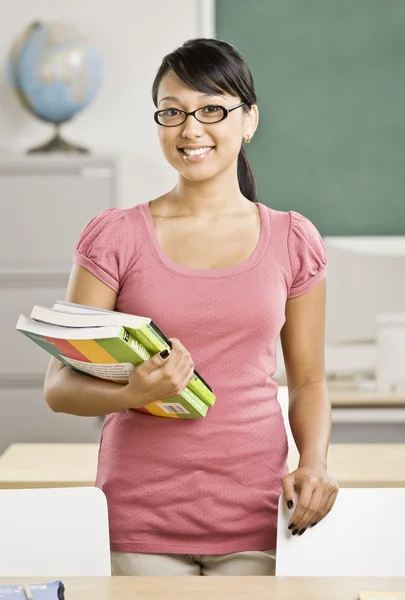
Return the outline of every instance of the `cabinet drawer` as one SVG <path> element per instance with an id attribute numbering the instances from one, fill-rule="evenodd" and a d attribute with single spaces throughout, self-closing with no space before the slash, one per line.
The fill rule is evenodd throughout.
<path id="1" fill-rule="evenodd" d="M 22 388 L 0 387 L 0 454 L 12 443 L 22 442 L 98 442 L 103 419 L 94 417 L 80 417 L 53 412 L 48 406 L 45 401 L 42 387 Z"/>
<path id="2" fill-rule="evenodd" d="M 40 376 L 44 375 L 50 358 L 49 354 L 14 328 L 21 313 L 29 318 L 32 308 L 36 304 L 50 306 L 57 300 L 64 299 L 67 281 L 66 275 L 66 284 L 47 288 L 34 285 L 30 287 L 10 287 L 0 286 L 0 330 L 2 334 L 0 349 L 1 356 L 0 365 L 0 381 L 6 379 L 18 380 L 19 375 L 23 379 L 32 376 Z"/>
<path id="3" fill-rule="evenodd" d="M 70 263 L 74 248 L 81 231 L 89 220 L 104 209 L 115 205 L 115 169 L 113 163 L 97 164 L 77 164 L 69 162 L 44 163 L 26 160 L 16 165 L 3 166 L 0 161 L 0 198 L 1 208 L 0 231 L 0 266 L 5 263 L 8 269 L 19 269 L 22 264 L 26 267 L 52 270 L 64 268 Z"/>

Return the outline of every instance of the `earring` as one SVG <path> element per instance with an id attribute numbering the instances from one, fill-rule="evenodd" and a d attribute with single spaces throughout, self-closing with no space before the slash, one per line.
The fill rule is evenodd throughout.
<path id="1" fill-rule="evenodd" d="M 244 140 L 246 144 L 249 144 L 252 138 L 252 136 L 246 135 L 245 137 L 244 135 Z"/>

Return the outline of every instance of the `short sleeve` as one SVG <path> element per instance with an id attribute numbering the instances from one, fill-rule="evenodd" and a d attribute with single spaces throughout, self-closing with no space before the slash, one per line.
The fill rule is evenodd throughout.
<path id="1" fill-rule="evenodd" d="M 292 281 L 289 292 L 288 298 L 292 298 L 306 293 L 322 280 L 326 277 L 327 265 L 327 254 L 326 249 L 320 234 L 312 222 L 305 217 L 291 210 L 290 215 L 290 228 L 288 242 L 288 248 L 292 273 Z"/>
<path id="2" fill-rule="evenodd" d="M 131 249 L 132 238 L 128 219 L 123 209 L 109 208 L 101 212 L 89 221 L 82 231 L 75 248 L 73 262 L 85 268 L 104 283 L 118 293 L 123 278 L 128 267 L 128 259 Z"/>

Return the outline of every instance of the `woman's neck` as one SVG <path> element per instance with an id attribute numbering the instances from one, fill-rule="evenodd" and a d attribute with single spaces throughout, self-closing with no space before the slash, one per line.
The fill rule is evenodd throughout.
<path id="1" fill-rule="evenodd" d="M 173 189 L 166 197 L 167 207 L 179 214 L 200 217 L 206 217 L 235 212 L 246 209 L 251 203 L 242 194 L 236 177 L 229 178 L 223 177 L 199 182 L 187 180 L 180 177 L 177 184 Z"/>

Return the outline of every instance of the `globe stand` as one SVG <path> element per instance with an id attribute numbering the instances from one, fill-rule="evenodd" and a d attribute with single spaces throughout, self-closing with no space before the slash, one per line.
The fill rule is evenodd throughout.
<path id="1" fill-rule="evenodd" d="M 60 125 L 55 125 L 55 134 L 49 141 L 42 145 L 37 147 L 32 148 L 27 151 L 28 154 L 51 153 L 85 154 L 89 153 L 89 149 L 87 148 L 76 145 L 63 139 L 60 134 Z"/>

